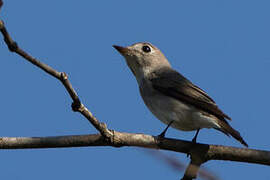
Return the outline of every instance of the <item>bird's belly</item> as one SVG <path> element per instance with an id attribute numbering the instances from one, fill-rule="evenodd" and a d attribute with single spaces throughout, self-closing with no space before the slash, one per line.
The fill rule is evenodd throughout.
<path id="1" fill-rule="evenodd" d="M 150 98 L 143 98 L 145 103 L 149 109 L 157 118 L 163 122 L 163 123 L 168 124 L 172 121 L 173 121 L 172 125 L 170 125 L 174 128 L 184 131 L 191 131 L 203 128 L 211 128 L 216 127 L 216 124 L 214 120 L 205 116 L 199 112 L 196 108 L 190 105 L 184 103 L 171 97 L 158 95 L 158 97 L 150 96 Z"/>

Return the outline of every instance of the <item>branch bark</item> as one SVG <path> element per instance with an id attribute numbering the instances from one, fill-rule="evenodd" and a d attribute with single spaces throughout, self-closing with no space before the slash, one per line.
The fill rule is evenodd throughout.
<path id="1" fill-rule="evenodd" d="M 3 1 L 1 0 L 0 1 L 0 11 L 2 6 L 3 5 Z"/>
<path id="2" fill-rule="evenodd" d="M 169 138 L 159 138 L 158 136 L 154 136 L 143 134 L 128 133 L 115 131 L 112 131 L 113 135 L 112 141 L 108 141 L 100 134 L 83 135 L 65 136 L 43 137 L 4 137 L 0 138 L 0 149 L 18 149 L 41 148 L 56 148 L 71 147 L 94 146 L 106 146 L 119 147 L 128 146 L 148 148 L 155 149 L 160 149 L 178 152 L 182 153 L 191 154 L 191 160 L 192 164 L 198 165 L 206 162 L 210 160 L 226 160 L 242 162 L 259 164 L 266 165 L 270 165 L 270 151 L 266 151 L 244 148 L 240 148 L 217 145 L 199 144 L 200 143 L 195 144 L 189 141 L 187 141 Z"/>
<path id="3" fill-rule="evenodd" d="M 92 114 L 81 102 L 76 92 L 73 88 L 69 80 L 68 79 L 68 75 L 64 72 L 59 72 L 47 65 L 36 59 L 27 53 L 18 46 L 16 42 L 12 39 L 4 25 L 4 22 L 0 20 L 0 30 L 4 38 L 4 40 L 8 47 L 11 52 L 15 52 L 16 53 L 25 59 L 29 62 L 38 67 L 50 75 L 59 80 L 63 84 L 70 96 L 73 101 L 72 106 L 72 110 L 78 112 L 80 112 L 102 135 L 108 139 L 112 138 L 112 133 L 107 129 L 106 124 L 102 123 L 99 122 Z"/>
<path id="4" fill-rule="evenodd" d="M 6 28 L 3 21 L 0 20 L 0 30 L 8 47 L 11 52 L 14 52 L 52 76 L 59 80 L 63 84 L 73 101 L 72 104 L 72 110 L 80 113 L 101 133 L 99 134 L 70 136 L 46 137 L 4 137 L 0 138 L 0 149 L 14 149 L 37 148 L 55 148 L 64 147 L 99 146 L 111 146 L 115 147 L 132 146 L 157 149 L 161 149 L 184 153 L 191 155 L 191 162 L 187 169 L 183 179 L 194 179 L 198 172 L 200 165 L 210 160 L 226 160 L 261 164 L 266 165 L 270 165 L 270 152 L 268 151 L 220 146 L 216 145 L 197 144 L 187 141 L 165 138 L 160 138 L 144 134 L 134 134 L 114 131 L 108 129 L 104 123 L 98 121 L 86 107 L 81 102 L 70 82 L 66 73 L 57 71 L 33 57 L 20 48 L 15 41 L 13 41 Z"/>
<path id="5" fill-rule="evenodd" d="M 186 167 L 186 165 L 180 162 L 177 157 L 170 155 L 165 154 L 160 151 L 150 150 L 148 150 L 144 151 L 149 153 L 149 155 L 154 156 L 159 159 L 165 161 L 170 167 L 178 172 L 181 170 L 182 171 L 184 171 Z M 205 168 L 200 168 L 198 175 L 199 175 L 201 179 L 212 180 L 219 180 L 219 177 L 212 172 Z"/>

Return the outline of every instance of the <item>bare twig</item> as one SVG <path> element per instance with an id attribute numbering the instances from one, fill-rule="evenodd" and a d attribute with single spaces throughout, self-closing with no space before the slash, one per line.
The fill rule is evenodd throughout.
<path id="1" fill-rule="evenodd" d="M 4 137 L 0 138 L 0 149 L 16 149 L 39 148 L 52 148 L 67 147 L 90 146 L 112 146 L 114 147 L 131 146 L 149 148 L 156 149 L 160 149 L 178 152 L 183 153 L 190 153 L 195 164 L 198 164 L 198 158 L 201 163 L 206 162 L 210 160 L 226 160 L 242 162 L 259 164 L 266 165 L 270 165 L 270 151 L 265 151 L 252 149 L 231 147 L 223 146 L 219 145 L 197 144 L 187 141 L 168 138 L 159 138 L 154 136 L 143 134 L 126 133 L 122 132 L 113 131 L 113 141 L 107 141 L 102 135 L 98 134 L 86 135 L 68 136 L 46 137 Z"/>
<path id="2" fill-rule="evenodd" d="M 0 11 L 2 6 L 3 5 L 3 1 L 1 0 L 0 1 Z"/>
<path id="3" fill-rule="evenodd" d="M 191 180 L 196 178 L 199 171 L 200 166 L 204 163 L 205 159 L 203 159 L 204 155 L 203 156 L 203 152 L 199 151 L 192 151 L 194 152 L 191 156 L 191 160 L 189 165 L 188 166 L 186 170 L 183 178 L 181 179 L 184 180 Z"/>
<path id="4" fill-rule="evenodd" d="M 107 129 L 106 124 L 102 123 L 99 122 L 92 114 L 81 102 L 76 92 L 72 86 L 68 78 L 67 74 L 63 72 L 59 72 L 47 65 L 34 58 L 19 47 L 15 41 L 13 41 L 6 28 L 3 21 L 0 21 L 0 30 L 8 47 L 11 52 L 14 52 L 18 54 L 28 61 L 46 72 L 57 79 L 62 82 L 62 83 L 66 89 L 73 101 L 72 106 L 73 111 L 75 111 L 80 112 L 83 116 L 89 120 L 89 121 L 102 135 L 108 139 L 112 139 L 112 133 Z"/>
<path id="5" fill-rule="evenodd" d="M 99 122 L 85 106 L 81 102 L 75 90 L 73 89 L 66 73 L 57 71 L 47 65 L 32 57 L 18 46 L 16 42 L 12 39 L 4 25 L 3 21 L 0 20 L 0 30 L 8 47 L 11 52 L 14 52 L 52 76 L 59 80 L 63 84 L 73 101 L 72 106 L 73 111 L 80 112 L 101 134 L 74 136 L 48 137 L 31 137 L 33 138 L 20 137 L 10 138 L 6 137 L 0 138 L 0 148 L 5 149 L 41 148 L 71 147 L 86 146 L 111 146 L 115 147 L 128 146 L 133 146 L 169 150 L 189 154 L 191 155 L 191 162 L 187 169 L 183 179 L 191 179 L 195 178 L 201 164 L 210 160 L 226 160 L 270 165 L 270 152 L 257 150 L 212 145 L 202 144 L 195 144 L 191 142 L 166 138 L 159 138 L 143 134 L 138 134 L 122 133 L 107 129 L 106 124 Z M 0 8 L 2 1 L 0 1 Z"/>
<path id="6" fill-rule="evenodd" d="M 148 153 L 153 156 L 153 155 L 157 158 L 163 160 L 173 168 L 174 170 L 179 171 L 184 171 L 184 170 L 186 167 L 186 165 L 185 165 L 178 160 L 177 157 L 173 156 L 170 156 L 160 151 L 151 150 L 147 150 Z M 208 172 L 210 171 L 205 168 L 200 168 L 198 175 L 203 179 L 212 180 L 216 180 L 220 179 L 212 172 Z"/>

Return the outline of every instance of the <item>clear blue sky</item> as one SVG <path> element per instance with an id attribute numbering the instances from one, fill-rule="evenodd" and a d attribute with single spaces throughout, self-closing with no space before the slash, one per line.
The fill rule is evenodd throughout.
<path id="1" fill-rule="evenodd" d="M 75 1 L 31 1 L 5 0 L 1 15 L 10 33 L 22 48 L 44 62 L 60 71 L 67 72 L 73 85 L 83 102 L 98 119 L 106 123 L 110 129 L 121 131 L 157 135 L 166 127 L 148 111 L 140 97 L 136 82 L 121 56 L 112 48 L 113 44 L 128 45 L 141 41 L 149 41 L 161 49 L 175 68 L 213 97 L 222 110 L 232 117 L 231 125 L 240 132 L 251 148 L 270 150 L 269 136 L 270 66 L 270 20 L 269 1 L 154 1 Z M 72 112 L 70 108 L 71 101 L 60 82 L 49 76 L 20 57 L 8 51 L 2 39 L 0 43 L 1 117 L 0 136 L 51 136 L 96 133 L 95 129 L 80 114 Z M 179 179 L 183 173 L 172 170 L 167 164 L 137 148 L 128 148 L 93 147 L 87 148 L 20 150 L 0 150 L 0 179 L 26 179 L 31 180 L 64 179 L 68 180 L 77 179 Z M 223 179 L 270 179 L 269 167 L 260 165 L 220 161 L 211 161 L 204 165 Z M 236 141 L 216 131 L 205 129 L 199 134 L 198 142 L 243 147 Z M 185 132 L 169 129 L 167 136 L 187 140 L 191 140 L 195 132 Z M 187 165 L 189 160 L 185 154 L 168 153 Z"/>

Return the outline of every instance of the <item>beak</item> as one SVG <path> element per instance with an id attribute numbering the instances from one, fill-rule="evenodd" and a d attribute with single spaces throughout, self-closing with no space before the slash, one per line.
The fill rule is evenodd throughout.
<path id="1" fill-rule="evenodd" d="M 132 67 L 130 62 L 129 58 L 127 58 L 131 52 L 131 50 L 126 47 L 119 46 L 115 45 L 113 45 L 114 48 L 123 56 L 124 56 L 127 63 L 127 64 L 131 70 L 134 75 L 135 75 L 136 77 L 135 72 Z"/>
<path id="2" fill-rule="evenodd" d="M 113 46 L 120 54 L 124 55 L 128 52 L 128 48 L 120 46 L 114 45 Z"/>

